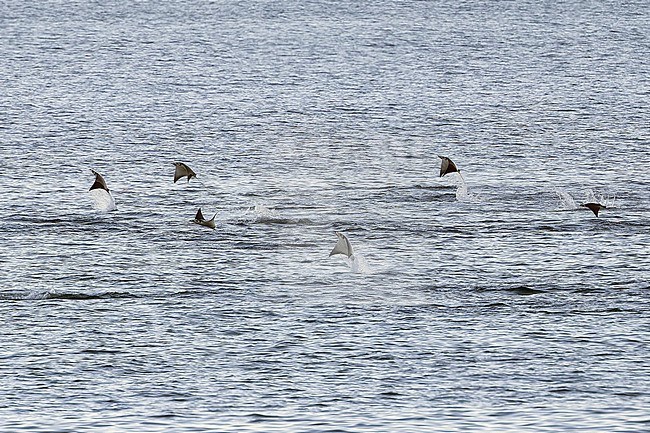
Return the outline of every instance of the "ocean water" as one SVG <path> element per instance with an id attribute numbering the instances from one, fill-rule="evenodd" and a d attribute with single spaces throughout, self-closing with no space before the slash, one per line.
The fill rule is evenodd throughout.
<path id="1" fill-rule="evenodd" d="M 650 200 L 650 10 L 644 1 L 488 2 L 441 1 L 367 2 L 308 1 L 28 2 L 9 0 L 0 4 L 0 234 L 0 431 L 223 432 L 550 432 L 567 431 L 638 432 L 650 430 Z M 336 242 L 335 230 L 347 235 L 356 252 L 352 259 L 329 255 Z M 174 161 L 187 162 L 198 178 L 173 183 Z M 450 157 L 462 171 L 439 177 L 440 155 Z M 90 168 L 102 173 L 112 193 L 88 190 L 94 179 Z M 198 208 L 218 223 L 214 230 L 191 223 Z M 598 217 L 580 205 L 590 200 L 605 204 Z"/>

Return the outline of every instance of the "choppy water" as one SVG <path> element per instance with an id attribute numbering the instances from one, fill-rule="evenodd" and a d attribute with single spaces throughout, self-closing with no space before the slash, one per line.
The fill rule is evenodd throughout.
<path id="1" fill-rule="evenodd" d="M 395 432 L 448 431 L 646 431 L 650 428 L 649 277 L 650 13 L 646 2 L 333 2 L 323 1 L 237 2 L 9 2 L 0 5 L 0 173 L 0 316 L 0 431 L 286 431 Z M 103 212 L 100 193 L 88 194 L 93 168 L 103 174 L 115 198 L 116 211 Z M 345 233 L 356 250 L 355 262 L 328 256 L 336 241 L 335 230 Z M 185 161 L 198 173 L 198 180 L 172 182 L 174 161 Z M 462 168 L 465 185 L 455 173 L 439 179 L 439 155 L 449 156 Z M 198 206 L 218 223 L 215 231 L 191 223 Z M 580 205 L 594 196 L 609 205 L 597 217 Z"/>

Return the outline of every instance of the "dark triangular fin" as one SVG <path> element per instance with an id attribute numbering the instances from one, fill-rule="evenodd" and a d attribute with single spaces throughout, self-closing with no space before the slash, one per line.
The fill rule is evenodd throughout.
<path id="1" fill-rule="evenodd" d="M 458 168 L 457 167 L 453 161 L 447 157 L 441 156 L 438 157 L 441 158 L 440 177 L 442 177 L 447 174 L 450 173 L 455 172 L 459 172 Z"/>
<path id="2" fill-rule="evenodd" d="M 216 214 L 209 220 L 205 220 L 205 219 L 202 213 L 201 208 L 199 208 L 195 217 L 193 221 L 194 223 L 215 229 L 215 221 Z"/>
<path id="3" fill-rule="evenodd" d="M 97 172 L 91 169 L 91 171 L 95 176 L 95 180 L 91 187 L 90 187 L 89 191 L 91 191 L 95 189 L 102 189 L 108 192 L 110 192 L 103 177 Z"/>
<path id="4" fill-rule="evenodd" d="M 211 219 L 203 222 L 203 226 L 204 225 L 213 229 L 215 229 L 215 221 L 216 213 Z"/>
<path id="5" fill-rule="evenodd" d="M 196 174 L 195 173 L 192 169 L 187 166 L 185 166 L 188 173 L 187 176 L 187 178 L 188 184 L 191 179 L 192 178 L 196 178 Z"/>
<path id="6" fill-rule="evenodd" d="M 178 180 L 179 179 L 185 175 L 184 172 L 183 168 L 181 163 L 174 163 L 175 167 L 174 179 L 174 183 L 176 183 Z"/>
<path id="7" fill-rule="evenodd" d="M 599 210 L 602 209 L 606 209 L 606 206 L 602 205 L 598 203 L 592 203 L 594 202 L 590 203 L 586 203 L 581 206 L 583 206 L 588 208 L 598 217 Z"/>
<path id="8" fill-rule="evenodd" d="M 187 176 L 189 182 L 192 177 L 196 177 L 195 173 L 190 167 L 183 163 L 178 162 L 174 163 L 175 167 L 176 167 L 174 175 L 174 184 L 181 178 Z"/>

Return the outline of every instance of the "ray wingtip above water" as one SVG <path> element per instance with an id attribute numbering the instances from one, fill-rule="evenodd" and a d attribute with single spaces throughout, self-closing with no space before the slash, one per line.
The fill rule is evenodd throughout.
<path id="1" fill-rule="evenodd" d="M 198 208 L 198 210 L 193 220 L 190 220 L 196 224 L 208 227 L 214 230 L 216 226 L 215 222 L 216 212 L 214 215 L 210 220 L 206 220 L 203 215 L 202 212 L 201 208 Z"/>
<path id="2" fill-rule="evenodd" d="M 337 254 L 343 254 L 349 258 L 353 256 L 353 250 L 351 245 L 347 237 L 342 233 L 338 231 L 334 231 L 338 239 L 336 244 L 332 251 L 331 251 L 329 255 L 330 257 Z"/>
<path id="3" fill-rule="evenodd" d="M 597 218 L 599 215 L 599 211 L 602 209 L 607 209 L 607 207 L 606 206 L 596 202 L 589 202 L 587 203 L 583 203 L 581 206 L 585 207 L 591 210 L 595 215 Z"/>
<path id="4" fill-rule="evenodd" d="M 106 181 L 100 173 L 91 168 L 90 170 L 93 175 L 95 175 L 95 179 L 88 191 L 93 201 L 96 208 L 97 209 L 105 212 L 118 210 L 117 209 L 112 193 L 108 187 Z M 105 191 L 105 194 L 96 194 L 94 190 L 100 190 Z"/>
<path id="5" fill-rule="evenodd" d="M 460 171 L 454 162 L 449 158 L 445 156 L 438 155 L 438 156 L 441 160 L 440 175 L 440 177 L 442 177 L 449 173 L 456 172 L 460 174 Z"/>
<path id="6" fill-rule="evenodd" d="M 89 189 L 89 191 L 91 191 L 95 189 L 102 189 L 106 191 L 106 192 L 110 192 L 110 191 L 102 175 L 93 169 L 91 167 L 90 171 L 95 175 L 95 180 L 94 182 Z"/>
<path id="7" fill-rule="evenodd" d="M 188 184 L 192 177 L 196 178 L 196 173 L 186 164 L 182 162 L 174 162 L 173 165 L 175 166 L 174 179 L 174 184 L 183 177 L 187 177 Z"/>

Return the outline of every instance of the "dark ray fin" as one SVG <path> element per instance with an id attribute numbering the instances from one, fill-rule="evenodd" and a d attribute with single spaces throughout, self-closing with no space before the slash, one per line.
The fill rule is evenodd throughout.
<path id="1" fill-rule="evenodd" d="M 606 209 L 606 206 L 602 205 L 598 203 L 586 203 L 581 205 L 588 208 L 598 217 L 599 211 L 602 209 Z"/>
<path id="2" fill-rule="evenodd" d="M 110 193 L 110 191 L 107 186 L 105 181 L 101 175 L 97 172 L 96 171 L 91 169 L 91 171 L 95 176 L 95 180 L 91 187 L 90 187 L 89 191 L 91 191 L 95 189 L 102 189 Z"/>
<path id="3" fill-rule="evenodd" d="M 174 165 L 175 165 L 174 182 L 175 183 L 181 178 L 186 176 L 189 182 L 192 177 L 196 178 L 196 174 L 190 167 L 183 163 L 175 162 Z"/>
<path id="4" fill-rule="evenodd" d="M 201 224 L 214 229 L 215 229 L 215 221 L 216 213 L 212 218 L 213 219 L 205 221 Z"/>
<path id="5" fill-rule="evenodd" d="M 201 211 L 200 207 L 195 217 L 192 221 L 193 222 L 197 224 L 205 226 L 210 228 L 215 229 L 215 220 L 216 214 L 210 219 L 212 220 L 205 220 Z"/>
<path id="6" fill-rule="evenodd" d="M 442 177 L 447 174 L 450 173 L 455 172 L 459 172 L 458 168 L 457 167 L 453 161 L 447 157 L 441 156 L 438 157 L 441 158 L 440 177 Z"/>

